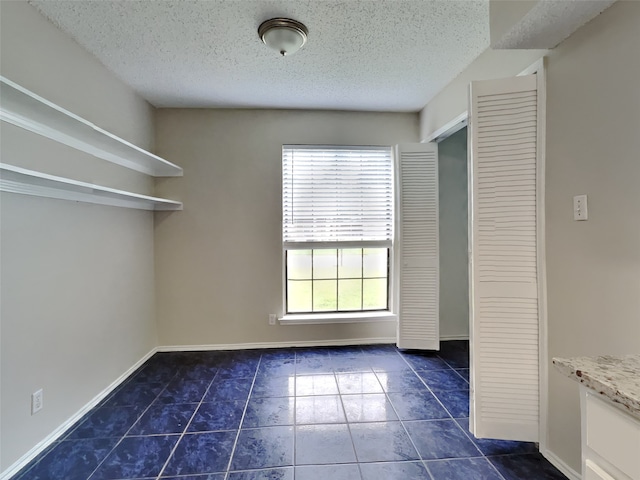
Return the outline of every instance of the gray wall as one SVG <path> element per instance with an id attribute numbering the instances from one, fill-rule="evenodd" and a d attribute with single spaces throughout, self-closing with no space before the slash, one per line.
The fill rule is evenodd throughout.
<path id="1" fill-rule="evenodd" d="M 489 48 L 481 54 L 462 72 L 430 101 L 420 113 L 420 140 L 426 140 L 430 135 L 468 110 L 468 88 L 471 81 L 508 77 L 516 75 L 529 66 L 545 54 L 548 50 L 494 50 Z"/>
<path id="2" fill-rule="evenodd" d="M 1 449 L 0 472 L 8 468 L 84 406 L 153 348 L 157 343 L 154 309 L 153 268 L 153 216 L 149 212 L 2 193 L 0 209 L 1 302 L 0 311 L 0 396 Z M 0 5 L 1 25 L 1 74 L 87 119 L 143 147 L 151 147 L 153 143 L 153 110 L 70 38 L 59 31 L 26 2 L 1 1 Z M 153 181 L 145 176 L 92 157 L 2 122 L 0 126 L 2 162 L 142 193 L 152 191 Z M 44 388 L 44 409 L 34 416 L 30 414 L 31 392 Z"/>
<path id="3" fill-rule="evenodd" d="M 550 52 L 548 59 L 547 88 L 546 226 L 549 357 L 640 353 L 640 88 L 640 57 L 638 53 L 640 42 L 640 2 L 619 1 Z M 549 448 L 578 471 L 580 466 L 580 425 L 578 385 L 551 368 L 549 375 Z M 588 194 L 589 221 L 575 222 L 572 216 L 572 197 L 579 194 Z"/>
<path id="4" fill-rule="evenodd" d="M 468 248 L 468 224 L 467 129 L 465 127 L 438 144 L 439 164 L 440 260 L 440 333 L 442 339 L 468 338 L 469 332 Z"/>
<path id="5" fill-rule="evenodd" d="M 157 214 L 155 227 L 157 302 L 160 345 L 239 344 L 273 342 L 323 341 L 353 339 L 395 339 L 396 327 L 394 323 L 268 326 L 268 313 L 283 313 L 281 221 L 282 144 L 334 144 L 359 145 L 416 142 L 418 138 L 418 114 L 398 114 L 313 111 L 225 110 L 162 110 L 156 115 L 158 153 L 184 167 L 184 178 L 164 179 L 158 183 L 158 194 L 183 200 L 185 210 L 174 215 Z"/>

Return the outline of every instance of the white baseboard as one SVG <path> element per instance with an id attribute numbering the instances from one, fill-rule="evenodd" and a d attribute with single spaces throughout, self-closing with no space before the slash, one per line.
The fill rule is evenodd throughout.
<path id="1" fill-rule="evenodd" d="M 232 350 L 253 349 L 286 348 L 291 347 L 316 347 L 357 345 L 378 344 L 396 344 L 396 336 L 393 337 L 363 338 L 331 340 L 303 341 L 277 342 L 251 343 L 225 344 L 184 345 L 169 345 L 157 347 L 157 351 L 161 352 L 182 351 Z"/>
<path id="2" fill-rule="evenodd" d="M 549 450 L 545 448 L 540 450 L 540 453 L 552 464 L 566 476 L 570 480 L 581 480 L 582 478 L 581 474 L 577 472 L 569 466 L 555 454 Z"/>
<path id="3" fill-rule="evenodd" d="M 469 341 L 469 336 L 470 335 L 466 334 L 464 335 L 444 335 L 440 336 L 440 341 L 463 340 Z"/>
<path id="4" fill-rule="evenodd" d="M 156 347 L 158 352 L 199 351 L 233 350 L 256 349 L 284 348 L 297 347 L 321 347 L 376 344 L 396 344 L 397 338 L 395 337 L 385 337 L 363 338 L 328 340 L 304 341 L 274 342 L 240 343 L 234 344 L 212 344 L 190 345 L 168 345 Z M 469 335 L 449 335 L 440 337 L 440 341 L 459 340 L 469 340 Z"/>
<path id="5" fill-rule="evenodd" d="M 19 459 L 0 474 L 0 480 L 5 480 L 14 475 L 61 436 L 83 416 L 98 404 L 129 377 L 132 373 L 149 359 L 152 355 L 156 353 L 157 348 L 153 348 L 139 360 L 102 391 L 58 427 Z"/>

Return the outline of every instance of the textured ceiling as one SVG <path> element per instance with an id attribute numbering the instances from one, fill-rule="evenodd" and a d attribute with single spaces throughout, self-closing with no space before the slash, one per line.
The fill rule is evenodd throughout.
<path id="1" fill-rule="evenodd" d="M 161 0 L 103 0 L 99 1 L 29 0 L 31 4 L 100 60 L 104 65 L 157 107 L 238 107 L 327 109 L 386 111 L 418 111 L 489 45 L 488 1 L 454 0 Z M 257 28 L 262 21 L 277 16 L 290 17 L 305 23 L 309 30 L 309 42 L 295 55 L 283 58 L 262 44 L 257 35 Z"/>

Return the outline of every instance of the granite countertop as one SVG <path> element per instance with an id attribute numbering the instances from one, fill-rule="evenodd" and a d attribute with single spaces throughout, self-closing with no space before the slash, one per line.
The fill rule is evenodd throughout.
<path id="1" fill-rule="evenodd" d="M 560 372 L 588 387 L 607 398 L 635 417 L 640 419 L 640 354 L 634 355 L 618 356 L 583 357 L 563 358 L 553 358 L 553 363 Z"/>

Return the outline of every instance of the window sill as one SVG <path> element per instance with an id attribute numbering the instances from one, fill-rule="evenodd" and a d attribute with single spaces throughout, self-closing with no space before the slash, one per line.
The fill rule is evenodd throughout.
<path id="1" fill-rule="evenodd" d="M 345 313 L 290 314 L 279 318 L 280 325 L 297 325 L 320 324 L 353 323 L 391 322 L 397 321 L 397 315 L 390 312 L 385 311 L 383 312 L 367 312 Z"/>

